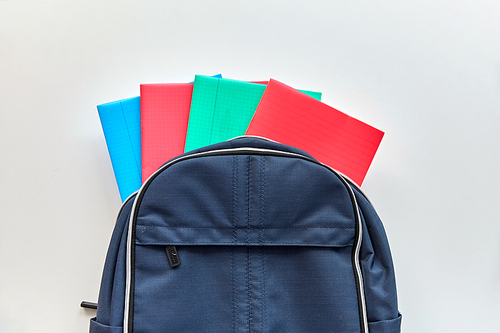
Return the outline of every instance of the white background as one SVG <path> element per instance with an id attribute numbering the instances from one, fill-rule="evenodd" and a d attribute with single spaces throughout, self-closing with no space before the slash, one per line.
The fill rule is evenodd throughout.
<path id="1" fill-rule="evenodd" d="M 121 204 L 96 108 L 98 104 L 139 95 L 139 83 L 188 82 L 196 75 L 222 73 L 224 77 L 245 80 L 276 79 L 295 87 L 323 92 L 323 101 L 386 132 L 363 186 L 385 224 L 395 260 L 400 310 L 403 314 L 403 332 L 497 332 L 500 313 L 500 26 L 498 1 L 455 1 L 433 0 L 405 1 L 340 1 L 332 0 L 284 1 L 258 0 L 248 1 L 166 0 L 162 1 L 0 1 L 0 332 L 88 332 L 89 319 L 95 312 L 79 308 L 80 300 L 96 301 L 104 259 L 116 215 Z"/>

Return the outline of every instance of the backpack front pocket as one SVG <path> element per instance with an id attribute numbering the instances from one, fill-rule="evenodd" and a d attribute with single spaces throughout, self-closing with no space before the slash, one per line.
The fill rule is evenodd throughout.
<path id="1" fill-rule="evenodd" d="M 306 332 L 360 332 L 356 284 L 351 263 L 352 246 L 335 247 L 287 246 L 236 246 L 222 245 L 210 246 L 176 245 L 176 251 L 181 264 L 173 268 L 170 264 L 165 246 L 136 244 L 136 263 L 135 267 L 134 310 L 133 327 L 136 332 L 157 332 L 161 326 L 160 332 Z"/>

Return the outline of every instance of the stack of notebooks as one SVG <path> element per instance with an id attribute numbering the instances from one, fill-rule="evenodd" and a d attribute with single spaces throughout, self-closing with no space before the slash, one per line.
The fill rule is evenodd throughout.
<path id="1" fill-rule="evenodd" d="M 196 75 L 193 83 L 140 84 L 140 96 L 103 104 L 97 106 L 107 145 L 122 201 L 139 189 L 143 182 L 163 164 L 169 160 L 188 151 L 243 135 L 263 137 L 304 150 L 321 162 L 335 169 L 348 177 L 354 182 L 361 185 L 384 134 L 379 130 L 322 102 L 320 92 L 296 89 L 276 80 L 248 82 L 223 78 L 219 75 L 213 76 Z"/>

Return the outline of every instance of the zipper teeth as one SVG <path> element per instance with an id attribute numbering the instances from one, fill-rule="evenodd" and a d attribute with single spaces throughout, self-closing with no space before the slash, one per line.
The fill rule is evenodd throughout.
<path id="1" fill-rule="evenodd" d="M 351 187 L 354 182 L 340 172 L 325 164 L 306 156 L 296 153 L 283 151 L 272 149 L 248 147 L 240 147 L 238 148 L 228 148 L 201 152 L 188 155 L 184 155 L 168 162 L 161 167 L 151 175 L 147 179 L 138 191 L 134 193 L 136 196 L 131 211 L 127 235 L 126 258 L 126 281 L 123 332 L 129 333 L 130 298 L 131 294 L 132 266 L 132 241 L 134 223 L 138 202 L 142 200 L 143 194 L 153 179 L 166 169 L 176 163 L 185 160 L 200 157 L 227 155 L 234 153 L 243 153 L 247 152 L 260 153 L 264 153 L 279 156 L 294 157 L 309 161 L 325 167 L 338 176 L 346 187 L 352 199 L 355 210 L 355 215 L 358 225 L 358 233 L 356 236 L 357 243 L 356 243 L 354 259 L 356 273 L 359 289 L 359 295 L 358 299 L 361 303 L 361 312 L 362 328 L 364 333 L 368 333 L 368 324 L 362 272 L 359 257 L 362 240 L 362 224 L 356 199 L 353 191 Z M 356 188 L 362 193 L 357 185 Z"/>

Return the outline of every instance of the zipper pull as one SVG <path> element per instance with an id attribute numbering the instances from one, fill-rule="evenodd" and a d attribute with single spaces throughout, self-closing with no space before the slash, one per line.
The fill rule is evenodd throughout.
<path id="1" fill-rule="evenodd" d="M 181 264 L 176 247 L 172 245 L 166 245 L 165 248 L 168 258 L 170 265 L 173 268 L 178 266 Z"/>

